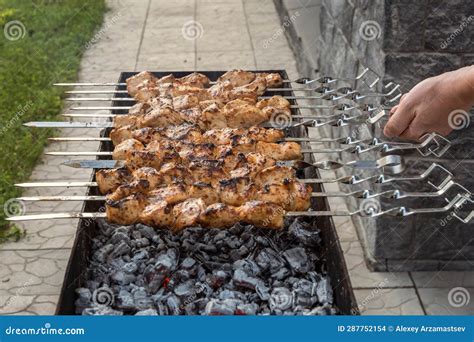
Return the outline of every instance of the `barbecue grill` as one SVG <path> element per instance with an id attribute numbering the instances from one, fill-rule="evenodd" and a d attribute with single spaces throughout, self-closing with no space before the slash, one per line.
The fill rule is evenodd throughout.
<path id="1" fill-rule="evenodd" d="M 268 89 L 264 96 L 281 95 L 288 99 L 291 104 L 293 122 L 286 125 L 288 140 L 300 141 L 304 152 L 304 161 L 308 164 L 298 163 L 299 166 L 313 166 L 298 169 L 298 173 L 302 181 L 313 185 L 312 210 L 304 214 L 304 219 L 312 228 L 320 230 L 322 241 L 320 254 L 314 256 L 323 260 L 317 266 L 329 275 L 334 293 L 334 305 L 340 314 L 351 314 L 358 313 L 356 304 L 331 216 L 350 216 L 357 215 L 375 217 L 382 215 L 404 216 L 421 213 L 453 211 L 453 215 L 466 222 L 472 218 L 472 212 L 465 218 L 457 211 L 472 199 L 470 192 L 452 179 L 450 174 L 439 184 L 432 183 L 433 192 L 404 192 L 397 190 L 378 192 L 366 190 L 343 193 L 324 192 L 323 182 L 339 182 L 345 184 L 357 184 L 367 182 L 379 184 L 417 179 L 424 180 L 442 166 L 434 164 L 423 173 L 409 178 L 396 176 L 403 170 L 403 158 L 394 152 L 408 150 L 417 150 L 421 156 L 441 156 L 449 147 L 449 141 L 435 134 L 426 135 L 420 143 L 410 144 L 381 141 L 374 137 L 360 140 L 348 138 L 324 139 L 308 138 L 307 127 L 338 127 L 364 123 L 375 125 L 386 117 L 386 110 L 398 100 L 401 95 L 397 84 L 387 84 L 385 92 L 376 92 L 375 87 L 380 79 L 367 69 L 355 79 L 364 81 L 373 92 L 363 94 L 348 87 L 333 87 L 339 80 L 328 77 L 312 80 L 304 78 L 289 82 L 285 70 L 257 71 L 262 72 L 279 73 L 285 81 L 280 88 Z M 93 176 L 90 182 L 79 184 L 66 184 L 73 186 L 88 186 L 87 196 L 79 198 L 23 198 L 23 200 L 78 200 L 87 199 L 80 214 L 45 215 L 51 217 L 81 217 L 58 305 L 57 314 L 74 314 L 77 301 L 76 289 L 84 287 L 94 247 L 92 242 L 100 228 L 94 217 L 103 217 L 103 203 Z M 350 212 L 330 211 L 326 197 L 339 196 L 367 199 L 381 197 L 396 199 L 406 197 L 440 197 L 453 188 L 460 190 L 456 196 L 447 200 L 447 205 L 436 208 L 414 208 L 394 207 L 384 210 L 369 207 Z M 114 91 L 79 90 L 67 92 L 71 94 L 113 94 L 109 98 L 69 98 L 69 100 L 113 100 L 111 107 L 73 107 L 72 110 L 92 110 L 109 109 L 113 113 L 101 116 L 108 117 L 125 114 L 134 102 L 126 92 L 125 80 L 137 73 L 122 72 L 118 83 L 102 84 L 67 84 L 88 86 L 103 85 L 116 86 Z M 60 127 L 101 127 L 105 128 L 96 140 L 101 142 L 99 152 L 81 151 L 55 154 L 60 155 L 94 155 L 97 161 L 75 161 L 68 164 L 77 167 L 91 167 L 104 166 L 105 161 L 116 164 L 110 157 L 114 147 L 109 138 L 112 124 L 96 122 L 92 124 L 70 122 L 55 124 Z M 354 159 L 348 162 L 338 160 L 316 161 L 313 153 L 334 153 L 351 152 L 358 156 L 371 151 L 381 151 L 385 155 L 377 160 Z M 318 170 L 337 169 L 343 167 L 351 167 L 357 169 L 377 170 L 377 174 L 362 178 L 352 176 L 335 179 L 321 179 Z M 338 148 L 310 149 L 309 142 L 334 142 L 340 144 Z M 297 100 L 320 100 L 331 101 L 331 105 L 299 105 Z M 328 110 L 331 114 L 319 115 L 301 115 L 300 109 L 313 109 L 323 113 Z M 363 104 L 361 100 L 369 100 L 383 97 L 383 105 Z M 202 72 L 213 81 L 225 72 Z M 70 117 L 97 117 L 97 114 L 74 114 L 65 114 Z M 86 140 L 77 136 L 76 138 L 52 138 L 56 141 Z M 31 127 L 51 126 L 51 123 L 28 123 Z M 178 77 L 185 76 L 191 72 L 171 72 Z M 64 182 L 46 184 L 47 186 L 65 186 Z M 293 89 L 292 83 L 303 84 L 304 87 Z M 154 72 L 160 78 L 170 73 Z M 22 186 L 37 186 L 46 185 L 29 183 Z M 294 91 L 306 94 L 296 96 Z M 321 85 L 314 88 L 309 87 L 313 84 Z M 288 214 L 301 216 L 301 213 Z"/>

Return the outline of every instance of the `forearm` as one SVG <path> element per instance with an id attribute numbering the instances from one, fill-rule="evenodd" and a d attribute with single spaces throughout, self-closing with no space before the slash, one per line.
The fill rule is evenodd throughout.
<path id="1" fill-rule="evenodd" d="M 462 103 L 469 107 L 474 106 L 474 65 L 464 67 L 453 72 L 453 86 L 456 88 Z"/>

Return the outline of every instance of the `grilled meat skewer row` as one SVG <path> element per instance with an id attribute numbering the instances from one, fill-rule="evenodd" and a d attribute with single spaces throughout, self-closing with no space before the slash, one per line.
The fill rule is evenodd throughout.
<path id="1" fill-rule="evenodd" d="M 205 89 L 209 86 L 210 81 L 205 75 L 198 73 L 193 73 L 180 78 L 175 78 L 172 74 L 159 78 L 149 72 L 145 71 L 131 77 L 126 80 L 128 93 L 139 102 L 145 102 L 160 96 L 164 97 L 180 95 L 192 93 L 199 93 L 200 97 L 210 99 L 213 97 L 225 102 L 234 99 L 243 97 L 252 98 L 263 94 L 267 87 L 276 87 L 282 85 L 282 80 L 280 75 L 276 73 L 254 73 L 241 70 L 232 70 L 222 75 L 212 87 Z"/>
<path id="2" fill-rule="evenodd" d="M 139 181 L 132 185 L 132 183 L 118 187 L 114 192 L 106 196 L 106 203 L 114 203 L 137 193 L 145 194 L 148 200 L 154 201 L 159 200 L 164 200 L 171 204 L 175 204 L 190 198 L 201 198 L 208 205 L 216 203 L 222 203 L 234 206 L 239 206 L 249 201 L 256 200 L 265 201 L 276 204 L 289 211 L 304 211 L 309 209 L 312 190 L 311 186 L 294 180 L 286 180 L 281 183 L 268 184 L 262 187 L 252 182 L 246 177 L 239 177 L 228 180 L 221 180 L 216 187 L 209 183 L 200 182 L 189 185 L 178 183 L 153 188 L 148 181 Z"/>
<path id="3" fill-rule="evenodd" d="M 230 182 L 234 179 L 240 179 L 244 178 L 260 187 L 271 184 L 297 180 L 295 170 L 290 167 L 275 165 L 270 161 L 263 160 L 261 163 L 256 163 L 238 167 L 230 171 L 226 171 L 218 164 L 207 161 L 194 162 L 188 167 L 171 163 L 164 164 L 162 168 L 158 170 L 151 167 L 142 167 L 135 170 L 125 167 L 113 169 L 101 169 L 96 172 L 96 179 L 100 193 L 105 194 L 115 191 L 121 186 L 120 192 L 122 197 L 131 194 L 142 186 L 146 182 L 150 188 L 155 188 L 161 185 L 168 185 L 178 183 L 183 183 L 187 185 L 191 185 L 197 183 L 207 183 L 217 187 L 220 182 Z"/>
<path id="4" fill-rule="evenodd" d="M 140 222 L 150 226 L 169 229 L 176 232 L 188 227 L 197 226 L 212 228 L 227 228 L 239 222 L 244 222 L 258 227 L 274 229 L 283 229 L 285 210 L 281 207 L 273 203 L 261 201 L 251 201 L 237 207 L 221 203 L 217 203 L 207 206 L 202 198 L 190 198 L 177 204 L 173 205 L 164 200 L 147 198 L 146 195 L 138 193 L 130 196 L 119 201 L 106 203 L 106 211 L 107 219 L 113 223 L 128 225 Z"/>
<path id="5" fill-rule="evenodd" d="M 268 143 L 260 141 L 256 142 L 252 140 L 243 141 L 238 145 L 194 144 L 172 140 L 165 139 L 151 142 L 145 147 L 141 142 L 135 139 L 128 139 L 115 146 L 112 156 L 114 160 L 136 160 L 136 158 L 142 156 L 149 159 L 155 156 L 162 159 L 166 155 L 173 158 L 178 157 L 185 160 L 206 159 L 235 159 L 238 153 L 257 153 L 276 160 L 297 160 L 302 158 L 301 145 L 295 142 L 273 143 Z M 147 154 L 141 154 L 143 152 Z"/>
<path id="6" fill-rule="evenodd" d="M 116 189 L 116 191 L 106 196 L 108 201 L 119 201 L 134 194 L 141 193 L 145 194 L 150 197 L 158 197 L 169 202 L 177 203 L 189 198 L 202 198 L 206 204 L 221 203 L 237 206 L 251 200 L 262 200 L 279 205 L 289 211 L 305 211 L 310 207 L 311 191 L 311 186 L 295 181 L 286 181 L 282 183 L 267 184 L 263 187 L 259 187 L 255 184 L 250 182 L 248 177 L 242 177 L 219 182 L 217 187 L 208 183 L 195 183 L 191 185 L 186 185 L 182 183 L 176 183 L 156 188 L 151 188 L 149 183 L 145 181 L 138 182 L 130 186 L 124 185 Z"/>
<path id="7" fill-rule="evenodd" d="M 274 98 L 262 100 L 254 105 L 242 100 L 234 100 L 224 105 L 217 101 L 205 101 L 201 102 L 195 101 L 187 102 L 178 106 L 175 101 L 173 104 L 153 103 L 140 104 L 130 109 L 129 114 L 125 115 L 119 115 L 114 117 L 114 127 L 132 126 L 137 128 L 150 127 L 165 127 L 171 125 L 179 125 L 185 123 L 191 123 L 196 125 L 205 130 L 217 128 L 247 128 L 253 126 L 257 126 L 261 123 L 283 117 L 287 118 L 291 118 L 291 111 L 289 102 L 281 97 L 272 97 Z M 191 98 L 187 95 L 186 100 Z"/>
<path id="8" fill-rule="evenodd" d="M 252 126 L 246 129 L 242 128 L 236 129 L 228 128 L 214 129 L 205 131 L 195 125 L 189 124 L 182 124 L 182 125 L 159 128 L 146 127 L 139 129 L 134 129 L 129 126 L 125 126 L 113 129 L 110 134 L 110 138 L 115 146 L 125 140 L 133 138 L 145 144 L 148 144 L 153 141 L 157 141 L 165 139 L 182 141 L 196 144 L 211 143 L 215 145 L 237 145 L 240 141 L 250 139 L 256 141 L 261 141 L 271 143 L 275 143 L 283 140 L 286 133 L 282 130 Z"/>

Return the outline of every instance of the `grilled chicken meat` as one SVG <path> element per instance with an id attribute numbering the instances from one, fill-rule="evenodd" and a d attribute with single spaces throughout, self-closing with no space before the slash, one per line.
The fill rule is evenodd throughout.
<path id="1" fill-rule="evenodd" d="M 158 161 L 165 160 L 167 156 L 172 159 L 180 159 L 184 161 L 200 160 L 204 159 L 227 160 L 229 165 L 231 159 L 242 158 L 239 154 L 257 153 L 276 160 L 296 160 L 302 158 L 301 145 L 295 142 L 270 143 L 248 139 L 242 139 L 239 145 L 228 145 L 200 144 L 195 144 L 165 139 L 152 141 L 146 147 L 139 141 L 135 139 L 128 139 L 115 146 L 112 156 L 114 160 L 135 160 L 136 156 L 156 159 Z"/>
<path id="2" fill-rule="evenodd" d="M 108 220 L 114 223 L 127 225 L 140 222 L 154 227 L 167 228 L 173 231 L 179 231 L 185 228 L 200 225 L 210 228 L 225 228 L 239 222 L 243 222 L 264 228 L 277 229 L 283 228 L 284 216 L 285 211 L 278 205 L 262 201 L 251 201 L 239 206 L 230 206 L 222 203 L 218 203 L 207 206 L 201 198 L 191 198 L 174 205 L 158 198 L 148 198 L 142 194 L 138 193 L 117 201 L 110 200 L 106 202 L 106 212 Z"/>
<path id="3" fill-rule="evenodd" d="M 250 139 L 256 141 L 261 141 L 270 143 L 274 143 L 282 140 L 285 135 L 284 131 L 276 129 L 259 127 L 254 126 L 247 129 L 236 129 L 226 128 L 204 131 L 197 126 L 188 124 L 173 126 L 162 128 L 157 127 L 155 128 L 148 127 L 140 129 L 134 129 L 130 126 L 124 126 L 120 128 L 113 129 L 109 135 L 114 145 L 117 145 L 123 141 L 132 138 L 138 140 L 144 144 L 148 144 L 153 141 L 161 140 L 165 139 L 174 140 L 196 144 L 209 143 L 216 145 L 240 145 L 242 141 Z"/>
<path id="4" fill-rule="evenodd" d="M 270 162 L 265 162 L 265 157 L 259 162 L 250 163 L 238 169 L 227 172 L 219 165 L 214 164 L 208 161 L 202 162 L 194 162 L 188 167 L 171 163 L 164 164 L 160 170 L 149 167 L 143 167 L 133 170 L 125 167 L 113 169 L 101 169 L 96 172 L 96 178 L 101 194 L 107 194 L 121 188 L 121 194 L 118 194 L 119 197 L 125 197 L 131 194 L 135 191 L 141 191 L 141 189 L 153 189 L 161 185 L 168 185 L 178 183 L 183 183 L 187 185 L 206 184 L 219 184 L 237 178 L 242 182 L 242 179 L 247 178 L 250 182 L 255 183 L 258 187 L 262 187 L 268 184 L 272 184 L 285 182 L 289 180 L 296 180 L 296 175 L 294 169 L 283 166 L 275 165 Z M 198 188 L 193 191 L 197 192 Z"/>
<path id="5" fill-rule="evenodd" d="M 183 183 L 176 183 L 156 187 L 152 187 L 150 182 L 143 180 L 138 181 L 134 183 L 125 184 L 119 187 L 112 193 L 106 196 L 108 200 L 117 201 L 121 199 L 140 192 L 146 194 L 151 198 L 158 198 L 172 204 L 181 202 L 188 198 L 202 198 L 204 202 L 208 205 L 215 203 L 222 203 L 235 206 L 239 206 L 248 201 L 253 200 L 261 200 L 277 204 L 286 210 L 301 211 L 306 210 L 310 207 L 311 190 L 311 186 L 299 182 L 295 180 L 284 180 L 284 182 L 268 184 L 261 186 L 251 182 L 251 179 L 247 177 L 238 177 L 220 181 L 215 185 L 203 182 L 199 182 L 188 185 Z"/>
<path id="6" fill-rule="evenodd" d="M 145 105 L 140 104 L 131 108 L 131 114 L 115 116 L 114 121 L 114 127 L 119 128 L 126 126 L 130 126 L 135 128 L 152 127 L 165 127 L 170 125 L 193 124 L 198 126 L 203 130 L 207 130 L 225 128 L 247 128 L 258 125 L 271 119 L 275 114 L 283 113 L 289 117 L 291 116 L 291 111 L 289 102 L 280 96 L 275 96 L 267 100 L 261 100 L 255 105 L 241 99 L 236 99 L 228 102 L 224 105 L 217 101 L 212 100 L 199 102 L 197 98 L 190 95 L 181 95 L 176 106 L 162 104 L 158 102 Z"/>

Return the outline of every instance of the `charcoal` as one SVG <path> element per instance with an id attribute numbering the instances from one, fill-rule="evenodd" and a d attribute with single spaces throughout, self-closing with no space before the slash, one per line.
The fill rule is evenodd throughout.
<path id="1" fill-rule="evenodd" d="M 114 245 L 112 244 L 107 244 L 98 250 L 94 253 L 92 258 L 97 261 L 101 263 L 105 263 L 109 255 L 114 249 Z"/>
<path id="2" fill-rule="evenodd" d="M 154 309 L 145 309 L 147 310 L 142 310 L 137 312 L 135 315 L 136 316 L 157 316 L 158 314 L 158 312 Z"/>
<path id="3" fill-rule="evenodd" d="M 108 306 L 94 306 L 96 307 L 87 308 L 82 311 L 82 315 L 89 316 L 93 315 L 118 316 L 123 315 L 123 312 L 115 310 Z"/>
<path id="4" fill-rule="evenodd" d="M 246 273 L 251 276 L 257 276 L 260 272 L 261 271 L 259 267 L 254 261 L 246 259 L 241 259 L 236 261 L 235 261 L 232 266 L 233 270 L 237 270 L 241 269 L 242 270 Z"/>
<path id="5" fill-rule="evenodd" d="M 153 303 L 153 301 L 151 297 L 149 297 L 144 287 L 136 287 L 132 289 L 133 302 L 134 301 L 136 307 L 141 310 L 144 310 L 152 307 Z"/>
<path id="6" fill-rule="evenodd" d="M 157 308 L 158 315 L 162 316 L 163 315 L 169 315 L 169 311 L 168 307 L 165 303 L 161 302 L 157 302 L 159 303 L 155 303 L 155 304 Z"/>
<path id="7" fill-rule="evenodd" d="M 174 295 L 170 295 L 167 299 L 166 301 L 170 314 L 177 315 L 178 315 L 182 312 L 181 311 L 180 305 L 181 303 L 178 297 Z"/>
<path id="8" fill-rule="evenodd" d="M 279 270 L 283 265 L 281 261 L 280 257 L 276 251 L 270 248 L 264 248 L 258 255 L 255 261 L 262 269 L 268 269 L 272 272 Z"/>
<path id="9" fill-rule="evenodd" d="M 299 241 L 303 246 L 313 247 L 320 244 L 321 240 L 319 230 L 312 229 L 308 224 L 302 221 L 298 220 L 294 220 L 290 225 L 287 232 Z"/>
<path id="10" fill-rule="evenodd" d="M 333 302 L 333 292 L 328 278 L 326 277 L 321 280 L 317 285 L 316 292 L 320 303 L 325 304 L 332 304 Z"/>
<path id="11" fill-rule="evenodd" d="M 188 257 L 184 259 L 181 264 L 181 267 L 185 269 L 190 269 L 196 264 L 196 260 L 192 258 Z"/>
<path id="12" fill-rule="evenodd" d="M 113 281 L 121 285 L 127 285 L 135 281 L 137 279 L 136 278 L 133 274 L 129 274 L 122 271 L 114 271 L 116 272 L 112 273 L 111 278 Z"/>
<path id="13" fill-rule="evenodd" d="M 287 268 L 283 267 L 279 269 L 277 269 L 279 270 L 271 274 L 271 277 L 275 279 L 280 280 L 285 279 L 290 273 L 290 272 Z"/>
<path id="14" fill-rule="evenodd" d="M 241 287 L 247 288 L 253 290 L 255 290 L 257 286 L 263 282 L 259 279 L 254 277 L 249 276 L 246 272 L 240 269 L 238 269 L 234 271 L 233 277 L 232 279 L 234 284 Z"/>
<path id="15" fill-rule="evenodd" d="M 167 274 L 175 269 L 178 263 L 177 254 L 176 250 L 172 249 L 170 249 L 164 254 L 162 254 L 158 256 L 155 266 L 158 271 L 162 273 Z"/>
<path id="16" fill-rule="evenodd" d="M 255 290 L 258 295 L 260 298 L 260 299 L 265 301 L 269 300 L 270 297 L 269 288 L 264 285 L 263 282 L 258 282 L 255 287 Z"/>
<path id="17" fill-rule="evenodd" d="M 241 304 L 237 305 L 236 312 L 234 312 L 238 315 L 256 315 L 257 311 L 259 308 L 259 306 L 255 303 L 249 303 L 247 304 Z"/>
<path id="18" fill-rule="evenodd" d="M 308 257 L 304 249 L 305 248 L 297 247 L 295 248 L 289 249 L 284 252 L 283 251 L 283 255 L 292 270 L 298 273 L 303 273 L 309 271 L 309 266 Z"/>
<path id="19" fill-rule="evenodd" d="M 174 287 L 174 293 L 179 297 L 189 297 L 194 292 L 195 282 L 194 280 L 189 280 Z"/>
<path id="20" fill-rule="evenodd" d="M 136 272 L 138 268 L 137 264 L 134 262 L 126 262 L 122 267 L 123 271 L 127 273 L 131 274 Z"/>
<path id="21" fill-rule="evenodd" d="M 118 304 L 116 306 L 122 310 L 128 310 L 133 309 L 135 308 L 135 304 L 134 299 L 132 295 L 128 290 L 123 289 L 119 291 L 117 298 Z"/>
<path id="22" fill-rule="evenodd" d="M 146 238 L 139 238 L 141 239 L 137 239 L 130 242 L 132 243 L 130 243 L 133 248 L 142 248 L 150 245 L 150 241 Z"/>
<path id="23" fill-rule="evenodd" d="M 205 311 L 206 315 L 233 315 L 235 312 L 238 305 L 242 304 L 240 300 L 235 299 L 215 300 L 213 299 L 208 302 L 205 308 Z"/>
<path id="24" fill-rule="evenodd" d="M 219 299 L 223 300 L 228 299 L 236 299 L 245 300 L 245 296 L 246 297 L 243 293 L 238 291 L 234 291 L 228 290 L 227 289 L 222 291 L 219 294 Z"/>
<path id="25" fill-rule="evenodd" d="M 90 307 L 91 305 L 92 294 L 90 290 L 87 288 L 79 288 L 75 290 L 75 291 L 78 297 L 77 298 L 75 302 L 76 312 L 76 313 L 80 313 L 86 308 Z"/>
<path id="26" fill-rule="evenodd" d="M 130 247 L 126 242 L 122 240 L 118 244 L 110 254 L 109 256 L 112 258 L 116 258 L 121 256 L 125 254 L 127 254 L 131 251 Z"/>
<path id="27" fill-rule="evenodd" d="M 294 299 L 293 295 L 289 289 L 284 287 L 277 287 L 272 290 L 271 295 L 269 301 L 270 308 L 272 311 L 279 310 L 283 311 L 291 308 L 294 303 Z"/>
<path id="28" fill-rule="evenodd" d="M 114 245 L 116 245 L 123 241 L 125 243 L 128 245 L 130 244 L 130 239 L 127 233 L 118 231 L 116 231 L 112 236 L 108 242 Z"/>
<path id="29" fill-rule="evenodd" d="M 131 260 L 134 262 L 137 262 L 143 260 L 149 259 L 149 253 L 145 250 L 138 250 L 133 256 Z"/>
<path id="30" fill-rule="evenodd" d="M 318 251 L 322 250 L 318 230 L 302 221 L 294 220 L 289 229 L 281 231 L 263 231 L 251 226 L 238 224 L 227 230 L 210 230 L 197 227 L 190 228 L 176 234 L 166 230 L 157 230 L 142 224 L 131 226 L 112 225 L 102 221 L 99 225 L 98 235 L 91 240 L 93 253 L 86 274 L 85 287 L 77 289 L 76 312 L 86 315 L 120 314 L 153 315 L 329 315 L 338 313 L 333 306 L 333 296 L 328 277 L 321 272 Z M 108 286 L 116 296 L 110 307 L 93 305 L 90 293 L 103 286 Z"/>

